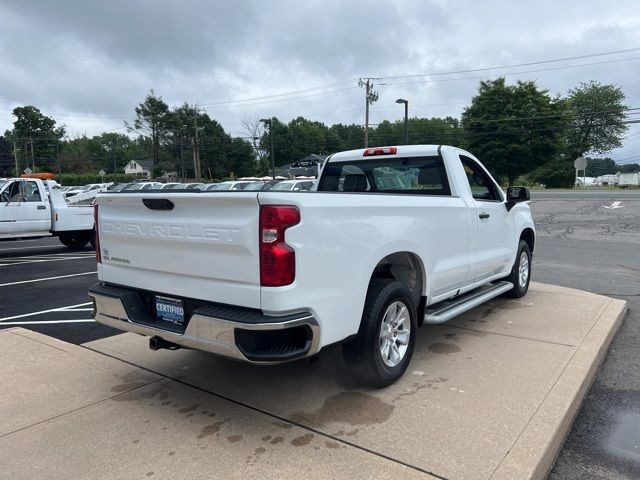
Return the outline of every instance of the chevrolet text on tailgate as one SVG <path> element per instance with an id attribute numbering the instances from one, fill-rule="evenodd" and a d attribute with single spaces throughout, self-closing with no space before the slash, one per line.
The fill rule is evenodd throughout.
<path id="1" fill-rule="evenodd" d="M 309 192 L 283 191 L 155 191 L 100 194 L 95 209 L 99 283 L 90 288 L 97 321 L 119 329 L 148 335 L 151 348 L 193 348 L 256 364 L 270 364 L 313 356 L 329 345 L 342 343 L 345 358 L 365 384 L 388 386 L 405 372 L 413 352 L 419 325 L 442 323 L 500 294 L 517 299 L 528 292 L 535 235 L 526 187 L 509 187 L 505 193 L 478 160 L 468 152 L 453 147 L 424 145 L 361 149 L 333 154 L 324 164 L 317 185 Z"/>

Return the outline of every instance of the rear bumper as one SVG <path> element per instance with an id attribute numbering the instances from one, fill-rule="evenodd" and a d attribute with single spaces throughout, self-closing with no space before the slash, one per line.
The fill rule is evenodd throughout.
<path id="1" fill-rule="evenodd" d="M 114 328 L 152 337 L 159 337 L 182 347 L 200 350 L 235 359 L 253 363 L 267 364 L 280 363 L 313 355 L 319 351 L 320 327 L 311 313 L 303 312 L 281 316 L 267 316 L 256 310 L 200 302 L 189 314 L 183 331 L 172 331 L 159 325 L 145 305 L 144 295 L 149 293 L 134 289 L 98 284 L 94 284 L 89 290 L 89 294 L 94 300 L 96 321 Z"/>

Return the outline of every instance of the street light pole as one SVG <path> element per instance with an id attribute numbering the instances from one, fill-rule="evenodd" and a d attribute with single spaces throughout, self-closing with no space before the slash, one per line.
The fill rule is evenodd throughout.
<path id="1" fill-rule="evenodd" d="M 409 145 L 408 130 L 408 100 L 407 100 L 400 98 L 396 100 L 396 103 L 400 104 L 404 104 L 404 141 L 405 145 Z"/>
<path id="2" fill-rule="evenodd" d="M 265 125 L 269 125 L 270 150 L 271 161 L 272 173 L 272 179 L 275 180 L 275 162 L 273 142 L 273 127 L 272 118 L 267 119 L 260 119 L 260 122 L 264 123 Z"/>

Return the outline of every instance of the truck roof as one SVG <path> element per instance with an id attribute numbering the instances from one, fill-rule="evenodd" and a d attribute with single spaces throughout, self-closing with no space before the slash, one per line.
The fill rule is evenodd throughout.
<path id="1" fill-rule="evenodd" d="M 338 161 L 353 160 L 374 160 L 381 157 L 385 158 L 391 156 L 412 156 L 437 155 L 440 145 L 403 145 L 399 146 L 372 147 L 356 149 L 337 153 L 331 156 L 327 160 L 329 163 Z M 365 151 L 378 150 L 382 150 L 383 149 L 397 149 L 394 153 L 389 154 L 379 153 L 365 156 Z"/>

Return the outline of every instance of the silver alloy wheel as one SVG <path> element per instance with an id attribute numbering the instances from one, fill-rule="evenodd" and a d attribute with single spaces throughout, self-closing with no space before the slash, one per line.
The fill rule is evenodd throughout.
<path id="1" fill-rule="evenodd" d="M 389 306 L 385 312 L 381 323 L 379 339 L 380 341 L 380 351 L 383 362 L 390 367 L 395 367 L 401 362 L 405 355 L 409 345 L 411 325 L 411 319 L 408 307 L 401 301 L 395 301 Z"/>
<path id="2" fill-rule="evenodd" d="M 526 287 L 529 275 L 529 258 L 526 252 L 525 251 L 521 252 L 519 266 L 519 276 L 518 274 L 519 286 L 522 288 Z"/>

